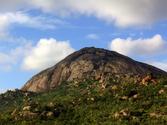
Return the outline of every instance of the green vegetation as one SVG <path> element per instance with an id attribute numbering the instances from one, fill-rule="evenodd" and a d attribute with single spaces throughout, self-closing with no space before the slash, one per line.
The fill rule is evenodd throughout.
<path id="1" fill-rule="evenodd" d="M 10 92 L 5 93 L 7 94 L 0 95 L 0 125 L 167 125 L 167 80 L 161 80 L 156 84 L 152 84 L 144 85 L 129 83 L 113 84 L 107 83 L 106 88 L 102 88 L 100 83 L 98 81 L 88 80 L 87 81 L 78 83 L 63 83 L 55 90 L 45 93 L 37 94 L 21 92 L 22 91 Z"/>

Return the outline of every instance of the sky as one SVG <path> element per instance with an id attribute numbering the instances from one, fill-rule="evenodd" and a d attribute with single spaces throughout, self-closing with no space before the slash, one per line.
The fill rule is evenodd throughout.
<path id="1" fill-rule="evenodd" d="M 103 48 L 115 51 L 130 57 L 138 61 L 141 61 L 158 67 L 166 71 L 167 71 L 167 10 L 167 0 L 82 0 L 84 1 L 78 0 L 0 0 L 0 92 L 3 92 L 9 89 L 20 88 L 35 74 L 49 67 L 54 65 L 68 55 L 84 47 L 92 47 Z"/>

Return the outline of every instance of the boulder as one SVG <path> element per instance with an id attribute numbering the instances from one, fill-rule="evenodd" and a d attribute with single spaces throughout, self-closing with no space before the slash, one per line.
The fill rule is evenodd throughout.
<path id="1" fill-rule="evenodd" d="M 46 115 L 47 118 L 53 118 L 54 117 L 54 113 L 50 111 L 51 112 L 47 112 Z"/>
<path id="2" fill-rule="evenodd" d="M 22 110 L 25 111 L 30 111 L 31 110 L 31 106 L 25 106 L 25 108 L 24 106 Z"/>

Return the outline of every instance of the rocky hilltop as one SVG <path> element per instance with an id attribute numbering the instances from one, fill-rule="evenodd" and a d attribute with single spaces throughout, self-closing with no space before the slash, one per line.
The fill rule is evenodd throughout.
<path id="1" fill-rule="evenodd" d="M 61 61 L 54 66 L 43 71 L 36 75 L 25 84 L 22 89 L 24 91 L 40 92 L 44 92 L 55 88 L 60 85 L 63 81 L 79 81 L 83 80 L 88 79 L 102 80 L 103 82 L 110 79 L 114 77 L 122 80 L 123 79 L 129 80 L 130 78 L 134 78 L 136 81 L 140 79 L 140 77 L 146 76 L 146 75 L 151 73 L 155 76 L 162 76 L 167 75 L 167 73 L 166 72 L 159 69 L 150 65 L 139 62 L 136 61 L 126 56 L 120 54 L 116 52 L 92 47 L 88 47 L 90 48 L 84 48 L 71 54 Z"/>

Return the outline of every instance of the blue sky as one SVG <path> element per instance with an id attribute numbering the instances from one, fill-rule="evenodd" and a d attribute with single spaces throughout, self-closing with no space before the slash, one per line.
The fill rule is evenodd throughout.
<path id="1" fill-rule="evenodd" d="M 117 0 L 119 1 L 111 0 L 86 0 L 82 1 L 76 0 L 31 0 L 27 1 L 23 0 L 1 0 L 0 11 L 0 92 L 10 89 L 19 88 L 36 73 L 55 64 L 69 54 L 84 47 L 93 46 L 100 48 L 103 48 L 116 51 L 123 54 L 131 57 L 136 60 L 145 62 L 167 71 L 167 31 L 166 33 L 167 25 L 167 16 L 166 12 L 167 0 Z"/>

